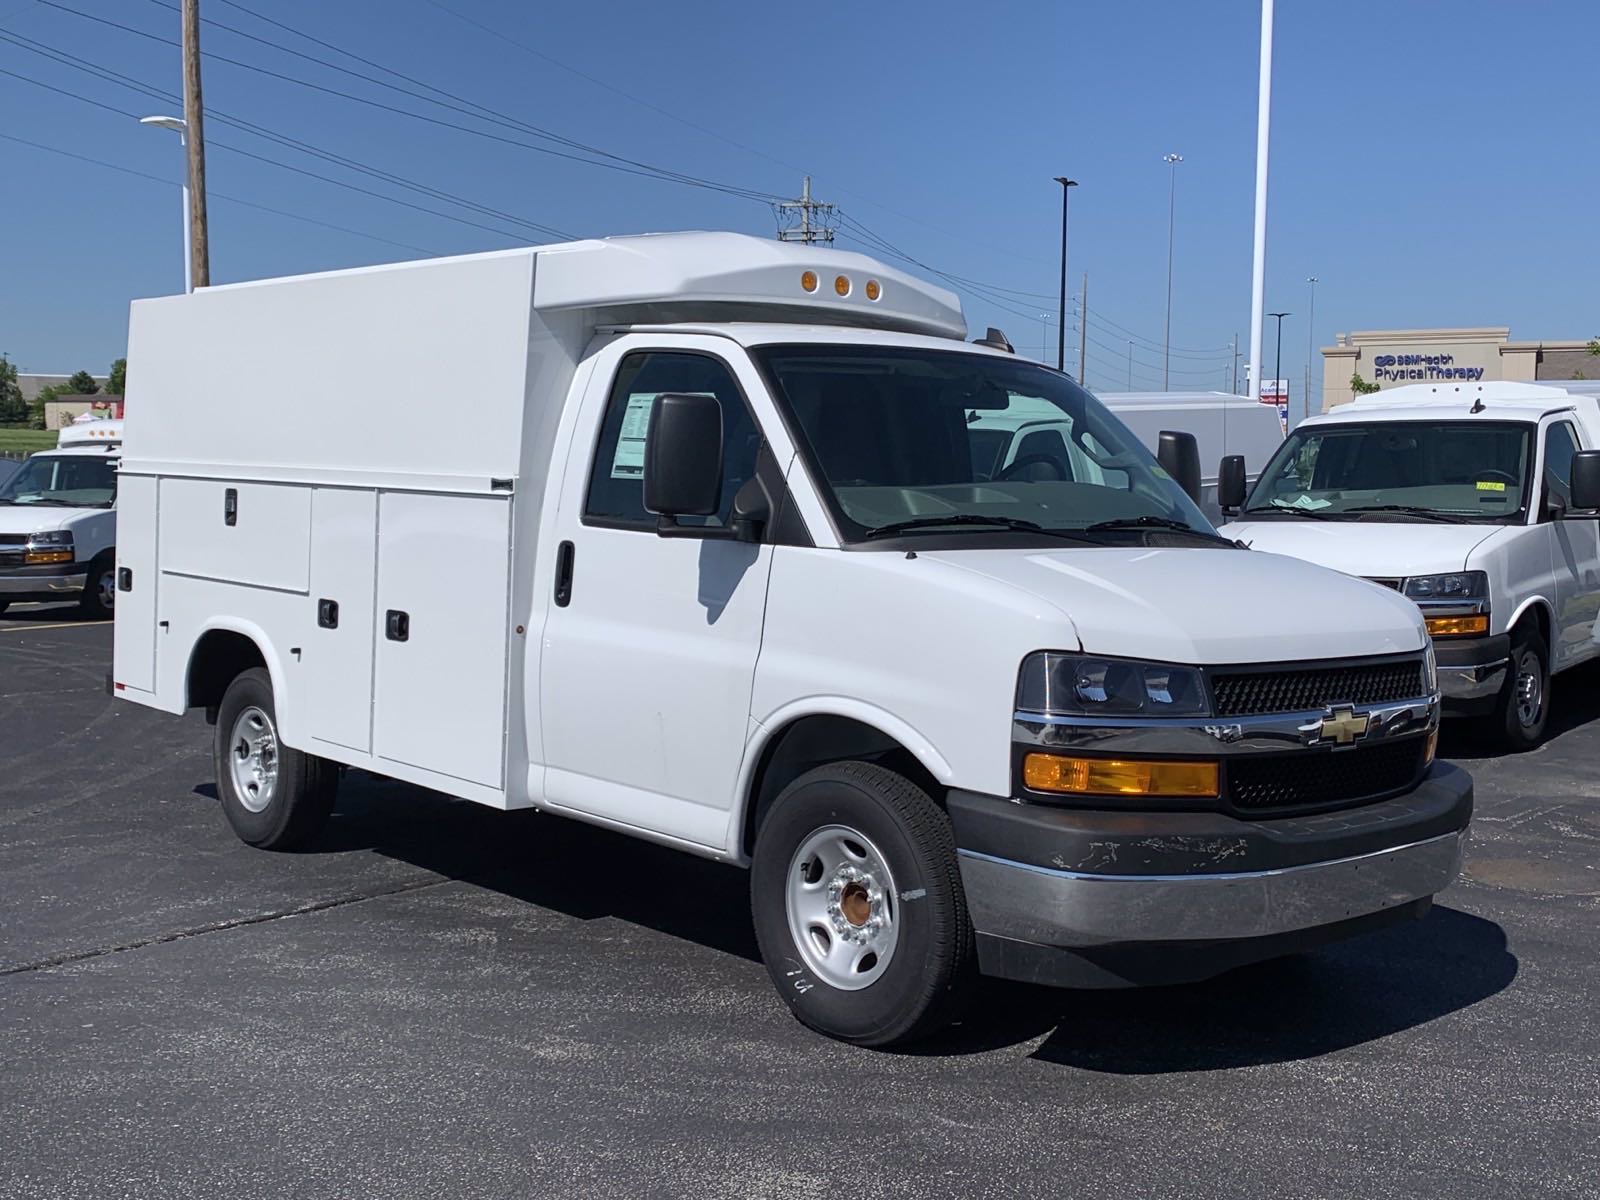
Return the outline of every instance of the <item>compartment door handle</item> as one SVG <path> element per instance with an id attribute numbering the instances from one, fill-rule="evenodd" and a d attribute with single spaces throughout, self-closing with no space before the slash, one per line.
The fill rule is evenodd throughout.
<path id="1" fill-rule="evenodd" d="M 390 609 L 386 614 L 386 636 L 388 640 L 400 642 L 407 641 L 409 636 L 409 614 L 403 611 Z"/>

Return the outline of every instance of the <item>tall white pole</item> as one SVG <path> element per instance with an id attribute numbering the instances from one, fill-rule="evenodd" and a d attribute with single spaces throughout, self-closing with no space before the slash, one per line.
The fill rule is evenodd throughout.
<path id="1" fill-rule="evenodd" d="M 184 291 L 190 294 L 193 290 L 192 259 L 192 215 L 187 166 L 184 167 L 182 189 L 184 265 Z M 187 163 L 187 140 L 184 132 L 179 130 L 180 146 L 184 151 L 186 165 Z"/>
<path id="2" fill-rule="evenodd" d="M 1258 93 L 1258 116 L 1252 285 L 1252 309 L 1250 339 L 1251 393 L 1253 399 L 1260 401 L 1263 374 L 1262 361 L 1269 146 L 1274 0 L 1261 0 L 1260 58 Z"/>

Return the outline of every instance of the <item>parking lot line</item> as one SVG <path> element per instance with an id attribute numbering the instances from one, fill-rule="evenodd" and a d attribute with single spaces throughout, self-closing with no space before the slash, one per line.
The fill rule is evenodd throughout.
<path id="1" fill-rule="evenodd" d="M 67 628 L 86 628 L 113 623 L 109 620 L 98 621 L 73 621 L 39 625 L 27 624 L 7 624 L 0 627 L 0 632 L 16 632 L 34 630 L 47 630 Z"/>

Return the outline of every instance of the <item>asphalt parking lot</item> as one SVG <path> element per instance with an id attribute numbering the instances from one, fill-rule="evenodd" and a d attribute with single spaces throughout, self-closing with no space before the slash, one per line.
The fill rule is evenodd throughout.
<path id="1" fill-rule="evenodd" d="M 1133 993 L 1061 993 L 988 983 L 966 1024 L 913 1054 L 880 1054 L 823 1041 L 789 1018 L 756 958 L 743 873 L 537 813 L 502 814 L 353 773 L 328 833 L 312 853 L 285 856 L 247 849 L 229 831 L 212 792 L 208 726 L 113 702 L 103 692 L 112 628 L 78 621 L 70 609 L 27 606 L 0 617 L 0 1189 L 3 1197 L 666 1196 L 742 1197 L 933 1196 L 1600 1196 L 1600 671 L 1557 682 L 1553 741 L 1521 758 L 1478 757 L 1473 733 L 1451 729 L 1444 748 L 1476 775 L 1479 813 L 1465 877 L 1421 923 L 1192 986 Z"/>

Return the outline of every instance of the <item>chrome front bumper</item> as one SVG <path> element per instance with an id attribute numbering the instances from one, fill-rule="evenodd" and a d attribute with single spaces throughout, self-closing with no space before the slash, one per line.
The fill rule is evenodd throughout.
<path id="1" fill-rule="evenodd" d="M 1352 857 L 1279 869 L 1203 875 L 1114 875 L 1041 867 L 962 850 L 958 858 L 975 928 L 997 936 L 1047 945 L 1082 946 L 1105 942 L 1234 940 L 1266 937 L 1342 922 L 1432 896 L 1450 884 L 1460 871 L 1466 830 Z"/>
<path id="2" fill-rule="evenodd" d="M 1492 662 L 1457 666 L 1438 666 L 1438 675 L 1441 692 L 1446 702 L 1485 700 L 1496 696 L 1501 692 L 1509 665 L 1508 658 Z"/>
<path id="3" fill-rule="evenodd" d="M 65 597 L 81 594 L 86 585 L 87 573 L 83 571 L 72 574 L 46 575 L 13 573 L 0 571 L 0 597 L 58 595 Z"/>

